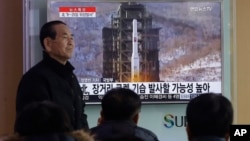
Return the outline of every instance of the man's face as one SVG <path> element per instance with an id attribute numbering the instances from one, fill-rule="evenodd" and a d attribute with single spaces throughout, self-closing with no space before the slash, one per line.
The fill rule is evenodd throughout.
<path id="1" fill-rule="evenodd" d="M 70 30 L 67 26 L 68 25 L 61 24 L 59 24 L 54 26 L 54 30 L 56 31 L 56 37 L 54 40 L 49 37 L 47 39 L 47 44 L 45 45 L 46 51 L 49 55 L 49 56 L 63 64 L 65 64 L 69 58 L 70 59 L 72 57 L 74 49 L 74 44 L 73 35 Z"/>

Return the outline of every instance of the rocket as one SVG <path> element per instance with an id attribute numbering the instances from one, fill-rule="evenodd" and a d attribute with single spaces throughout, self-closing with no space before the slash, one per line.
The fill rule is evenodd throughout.
<path id="1" fill-rule="evenodd" d="M 133 19 L 132 25 L 133 29 L 132 34 L 132 49 L 131 64 L 131 82 L 138 82 L 139 80 L 140 66 L 139 61 L 140 63 L 139 59 L 138 50 L 138 40 L 137 25 L 137 20 L 135 19 Z"/>

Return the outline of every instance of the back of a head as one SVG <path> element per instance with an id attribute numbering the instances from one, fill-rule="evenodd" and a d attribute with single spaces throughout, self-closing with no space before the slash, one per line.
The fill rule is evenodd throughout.
<path id="1" fill-rule="evenodd" d="M 229 133 L 229 128 L 233 121 L 233 110 L 231 102 L 226 98 L 220 94 L 207 93 L 199 96 L 193 99 L 189 102 L 187 106 L 186 113 L 189 131 L 192 137 L 209 136 L 225 137 L 226 134 Z"/>
<path id="2" fill-rule="evenodd" d="M 18 116 L 15 124 L 15 128 L 16 132 L 20 134 L 22 136 L 34 135 L 43 134 L 57 133 L 64 132 L 68 132 L 72 130 L 72 129 L 69 118 L 67 114 L 64 110 L 64 109 L 57 105 L 49 101 L 45 101 L 41 102 L 34 102 L 30 104 L 27 105 L 21 112 Z"/>
<path id="3" fill-rule="evenodd" d="M 123 88 L 114 88 L 107 92 L 104 96 L 101 103 L 102 103 L 102 113 L 105 120 L 126 120 L 131 119 L 140 111 L 141 105 L 141 101 L 139 95 L 137 94 L 133 91 L 129 89 Z"/>

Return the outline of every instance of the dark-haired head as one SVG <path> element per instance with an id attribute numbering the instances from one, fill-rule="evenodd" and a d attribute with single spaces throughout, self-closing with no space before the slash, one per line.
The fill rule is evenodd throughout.
<path id="1" fill-rule="evenodd" d="M 71 126 L 69 117 L 62 107 L 59 106 L 49 101 L 43 101 L 41 102 L 34 102 L 25 106 L 25 107 L 18 116 L 15 125 L 15 129 L 17 133 L 23 136 L 32 135 L 42 134 L 57 133 L 69 132 L 73 130 Z"/>
<path id="2" fill-rule="evenodd" d="M 219 94 L 209 93 L 205 93 L 207 94 L 202 94 L 199 96 L 193 99 L 188 103 L 186 111 L 187 121 L 188 122 L 187 131 L 189 138 L 189 139 L 197 137 L 208 136 L 212 136 L 221 137 L 225 138 L 229 133 L 229 128 L 233 121 L 233 110 L 231 102 L 225 97 L 223 95 Z"/>
<path id="3" fill-rule="evenodd" d="M 129 89 L 123 88 L 114 88 L 107 92 L 104 96 L 101 103 L 102 103 L 102 116 L 104 120 L 125 120 L 132 119 L 140 112 L 141 106 L 141 101 L 139 95 L 137 94 L 133 91 Z"/>
<path id="4" fill-rule="evenodd" d="M 40 34 L 40 41 L 41 45 L 43 48 L 44 49 L 45 49 L 44 40 L 46 37 L 51 37 L 49 38 L 54 39 L 56 38 L 56 34 L 57 34 L 55 29 L 54 28 L 55 25 L 63 24 L 65 25 L 67 24 L 63 22 L 58 20 L 54 20 L 56 21 L 51 21 L 46 23 L 41 27 Z"/>

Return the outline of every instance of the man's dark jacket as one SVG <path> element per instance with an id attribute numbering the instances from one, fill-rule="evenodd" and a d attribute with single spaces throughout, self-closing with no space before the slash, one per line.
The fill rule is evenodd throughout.
<path id="1" fill-rule="evenodd" d="M 190 140 L 193 141 L 226 141 L 226 139 L 221 137 L 211 136 L 202 136 L 200 137 L 195 137 L 192 139 Z"/>
<path id="2" fill-rule="evenodd" d="M 68 62 L 64 65 L 51 58 L 48 54 L 44 52 L 43 56 L 43 60 L 30 69 L 27 73 L 24 74 L 19 84 L 16 100 L 16 108 L 17 116 L 26 105 L 32 102 L 37 101 L 49 100 L 61 106 L 65 109 L 69 116 L 71 120 L 72 126 L 76 129 L 88 129 L 87 117 L 84 113 L 85 102 L 82 99 L 82 92 L 80 86 L 76 77 L 73 72 L 74 67 Z"/>
<path id="3" fill-rule="evenodd" d="M 156 135 L 151 131 L 147 129 L 137 126 L 133 121 L 125 120 L 123 121 L 105 121 L 99 125 L 95 127 L 90 129 L 91 134 L 94 135 L 95 135 L 95 140 L 102 140 L 119 137 L 130 136 L 135 136 L 142 139 L 144 141 L 158 141 L 158 139 Z"/>

